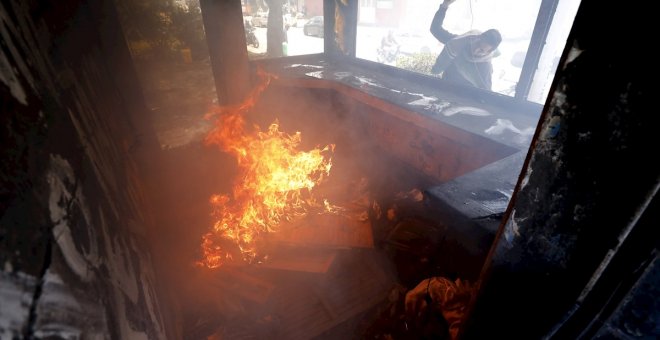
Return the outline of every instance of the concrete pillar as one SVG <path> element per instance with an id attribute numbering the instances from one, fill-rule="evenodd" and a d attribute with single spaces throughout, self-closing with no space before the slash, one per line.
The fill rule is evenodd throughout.
<path id="1" fill-rule="evenodd" d="M 241 0 L 200 0 L 201 9 L 214 79 L 220 105 L 226 105 L 240 103 L 248 92 L 250 87 L 249 64 L 242 15 Z"/>

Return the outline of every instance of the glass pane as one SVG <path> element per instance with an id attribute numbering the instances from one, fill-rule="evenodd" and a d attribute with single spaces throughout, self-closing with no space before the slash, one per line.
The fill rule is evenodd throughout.
<path id="1" fill-rule="evenodd" d="M 492 73 L 484 69 L 478 72 L 472 71 L 467 63 L 461 65 L 457 62 L 445 70 L 443 75 L 432 73 L 432 69 L 445 45 L 431 33 L 430 29 L 432 21 L 442 1 L 415 0 L 360 0 L 359 7 L 357 42 L 357 57 L 374 61 L 434 76 L 449 78 L 450 68 L 454 67 L 453 73 L 469 78 L 469 84 L 504 94 L 513 96 L 534 27 L 540 6 L 542 0 L 530 0 L 526 1 L 512 0 L 484 1 L 458 0 L 449 5 L 442 27 L 454 35 L 475 34 L 495 28 L 501 34 L 501 42 L 495 51 L 482 57 L 475 57 L 479 62 L 491 60 Z M 457 56 L 454 60 L 461 59 L 460 52 L 454 52 Z M 472 49 L 478 47 L 475 43 L 471 43 Z M 457 46 L 455 50 L 463 50 Z M 462 47 L 468 44 L 456 45 Z"/>
<path id="2" fill-rule="evenodd" d="M 323 37 L 323 7 L 322 0 L 309 1 L 295 0 L 243 0 L 243 14 L 248 54 L 250 59 L 254 59 L 322 53 L 324 48 Z M 268 42 L 269 39 L 273 40 L 269 46 Z"/>
<path id="3" fill-rule="evenodd" d="M 561 57 L 580 2 L 579 0 L 560 0 L 557 6 L 555 15 L 546 39 L 544 47 L 527 99 L 540 104 L 544 104 Z"/>

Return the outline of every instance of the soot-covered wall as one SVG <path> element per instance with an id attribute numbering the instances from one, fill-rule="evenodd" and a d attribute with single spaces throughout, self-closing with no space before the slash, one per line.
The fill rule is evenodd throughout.
<path id="1" fill-rule="evenodd" d="M 603 6 L 595 1 L 582 1 L 573 26 L 564 60 L 556 76 L 554 88 L 547 103 L 539 132 L 532 144 L 527 164 L 482 276 L 482 287 L 463 333 L 464 339 L 505 338 L 528 339 L 592 339 L 597 331 L 608 322 L 610 329 L 601 334 L 602 338 L 658 338 L 657 290 L 647 283 L 657 272 L 658 189 L 660 184 L 660 165 L 656 162 L 658 122 L 656 92 L 650 85 L 649 65 L 629 48 L 618 46 L 613 42 L 625 42 L 635 35 L 645 36 L 651 21 L 643 14 L 652 12 L 648 5 Z M 622 301 L 627 301 L 623 310 L 618 312 L 616 322 L 608 321 L 613 309 Z M 643 281 L 633 285 L 644 271 Z"/>
<path id="2" fill-rule="evenodd" d="M 154 138 L 140 115 L 139 85 L 135 82 L 129 54 L 123 42 L 112 1 L 94 1 L 74 0 L 51 2 L 2 0 L 0 4 L 0 141 L 0 338 L 83 338 L 150 339 L 167 338 L 171 331 L 153 268 L 147 242 L 150 218 L 139 160 L 140 153 L 147 152 Z"/>

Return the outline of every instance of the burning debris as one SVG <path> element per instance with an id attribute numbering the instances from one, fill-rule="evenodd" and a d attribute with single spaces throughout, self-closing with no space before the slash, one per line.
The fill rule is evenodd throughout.
<path id="1" fill-rule="evenodd" d="M 326 179 L 332 166 L 330 155 L 334 150 L 334 144 L 308 151 L 298 151 L 302 138 L 300 131 L 290 135 L 280 130 L 276 119 L 264 132 L 256 125 L 249 129 L 244 115 L 253 108 L 257 99 L 270 82 L 272 75 L 260 72 L 261 82 L 241 105 L 229 107 L 215 107 L 207 117 L 215 119 L 215 127 L 207 136 L 204 142 L 208 145 L 216 145 L 223 151 L 235 156 L 239 169 L 239 175 L 231 194 L 223 194 L 213 195 L 210 199 L 216 221 L 211 231 L 204 235 L 202 245 L 204 255 L 199 264 L 211 268 L 216 268 L 238 256 L 244 261 L 250 263 L 264 261 L 265 255 L 259 252 L 260 244 L 266 241 L 266 236 L 279 230 L 283 222 L 301 218 L 311 211 L 322 212 L 330 212 L 339 210 L 326 200 L 317 198 L 314 192 L 314 187 Z"/>
<path id="2" fill-rule="evenodd" d="M 395 284 L 390 291 L 386 301 L 379 306 L 374 319 L 370 321 L 370 325 L 360 335 L 360 339 L 427 339 L 450 340 L 456 339 L 467 307 L 475 288 L 470 282 L 459 279 L 453 281 L 447 278 L 437 276 L 423 280 L 414 288 L 409 290 L 403 285 Z"/>
<path id="3" fill-rule="evenodd" d="M 405 310 L 408 315 L 413 317 L 416 323 L 415 327 L 418 329 L 423 329 L 425 333 L 434 328 L 424 324 L 434 322 L 425 316 L 428 314 L 439 313 L 446 323 L 450 339 L 456 339 L 460 328 L 463 317 L 475 288 L 469 281 L 463 281 L 459 278 L 454 281 L 448 279 L 444 277 L 432 277 L 422 281 L 413 289 L 406 293 L 405 300 Z"/>
<path id="4" fill-rule="evenodd" d="M 325 333 L 364 332 L 363 328 L 353 330 L 345 328 L 360 319 L 367 320 L 375 314 L 374 308 L 388 298 L 396 281 L 395 275 L 409 275 L 400 270 L 399 261 L 407 258 L 401 254 L 411 249 L 430 250 L 414 246 L 416 239 L 404 239 L 417 230 L 404 221 L 423 210 L 424 193 L 415 188 L 428 179 L 413 176 L 408 168 L 391 167 L 397 160 L 374 152 L 373 146 L 357 143 L 351 138 L 342 138 L 344 131 L 329 135 L 310 135 L 315 141 L 302 144 L 302 132 L 287 133 L 281 126 L 289 126 L 287 120 L 294 120 L 295 114 L 280 117 L 282 125 L 276 119 L 260 120 L 270 116 L 271 102 L 279 103 L 277 85 L 265 92 L 274 76 L 260 72 L 261 80 L 244 102 L 230 107 L 216 107 L 206 116 L 215 124 L 204 140 L 207 146 L 215 146 L 237 163 L 237 171 L 230 189 L 211 195 L 207 192 L 214 220 L 203 223 L 211 228 L 202 237 L 202 256 L 198 261 L 201 285 L 211 298 L 202 299 L 208 311 L 201 314 L 191 313 L 187 329 L 195 334 L 215 334 L 225 339 L 267 335 L 290 339 L 308 339 Z M 421 254 L 413 262 L 414 268 L 429 269 L 433 261 L 422 261 L 431 255 Z M 405 289 L 396 295 L 397 315 L 403 315 Z M 296 128 L 304 132 L 327 127 L 301 124 Z M 435 226 L 420 221 L 422 231 Z M 342 152 L 335 154 L 334 140 Z"/>

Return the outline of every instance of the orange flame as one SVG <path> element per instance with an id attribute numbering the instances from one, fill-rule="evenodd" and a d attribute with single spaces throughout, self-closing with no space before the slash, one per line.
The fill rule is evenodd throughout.
<path id="1" fill-rule="evenodd" d="M 312 189 L 329 175 L 332 164 L 327 154 L 334 151 L 334 144 L 304 152 L 297 150 L 301 141 L 301 132 L 289 134 L 279 131 L 278 121 L 273 122 L 265 132 L 255 125 L 251 131 L 246 131 L 244 114 L 253 107 L 260 94 L 268 85 L 273 76 L 258 70 L 262 82 L 254 88 L 246 101 L 239 105 L 224 108 L 216 107 L 206 117 L 215 117 L 215 127 L 204 140 L 207 145 L 214 144 L 236 157 L 239 169 L 238 181 L 234 184 L 232 195 L 213 195 L 210 199 L 216 221 L 210 231 L 203 236 L 202 246 L 203 258 L 198 264 L 214 269 L 232 260 L 239 253 L 243 260 L 249 263 L 259 259 L 258 245 L 261 237 L 269 233 L 276 232 L 281 222 L 306 215 L 308 208 L 324 206 L 328 211 L 331 205 L 325 201 L 319 204 L 313 194 Z"/>

